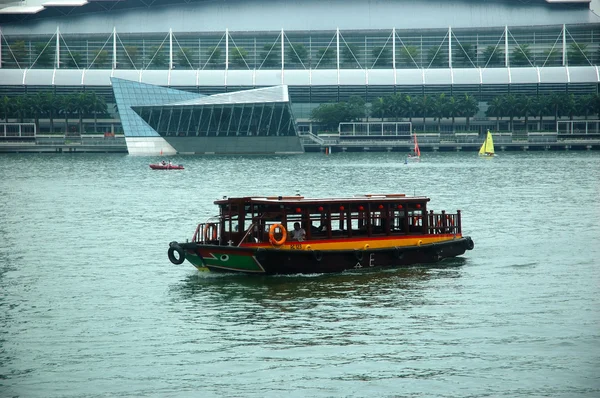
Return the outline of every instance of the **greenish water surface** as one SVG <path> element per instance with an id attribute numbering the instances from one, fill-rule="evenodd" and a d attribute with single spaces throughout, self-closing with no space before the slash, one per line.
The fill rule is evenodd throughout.
<path id="1" fill-rule="evenodd" d="M 495 159 L 481 159 L 471 153 L 425 153 L 422 162 L 407 164 L 398 153 L 313 154 L 267 157 L 172 157 L 187 168 L 182 171 L 152 171 L 147 165 L 159 159 L 107 154 L 48 155 L 18 154 L 0 156 L 0 397 L 166 397 L 600 397 L 600 154 L 593 152 L 502 153 Z M 166 258 L 169 241 L 190 239 L 197 224 L 217 212 L 212 202 L 225 195 L 301 195 L 314 197 L 393 192 L 430 196 L 432 210 L 463 211 L 463 233 L 474 238 L 475 250 L 439 266 L 323 275 L 252 277 L 198 273 L 188 262 L 176 267 Z"/>

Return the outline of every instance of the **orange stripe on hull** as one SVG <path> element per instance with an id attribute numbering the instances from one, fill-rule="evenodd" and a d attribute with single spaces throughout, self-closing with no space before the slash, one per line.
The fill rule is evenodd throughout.
<path id="1" fill-rule="evenodd" d="M 405 247 L 450 241 L 456 238 L 462 238 L 460 234 L 442 234 L 438 235 L 413 235 L 409 237 L 377 237 L 368 239 L 360 238 L 329 239 L 315 240 L 306 240 L 301 242 L 295 241 L 286 241 L 282 246 L 274 246 L 267 243 L 242 243 L 240 247 L 272 249 L 277 248 L 281 250 L 352 250 L 377 249 L 396 247 Z"/>

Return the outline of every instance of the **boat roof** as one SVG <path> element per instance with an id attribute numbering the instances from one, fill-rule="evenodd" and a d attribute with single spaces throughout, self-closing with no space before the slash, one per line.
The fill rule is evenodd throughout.
<path id="1" fill-rule="evenodd" d="M 287 196 L 242 197 L 225 197 L 213 203 L 220 205 L 241 201 L 249 203 L 268 204 L 286 204 L 293 205 L 308 204 L 306 205 L 315 204 L 339 203 L 341 202 L 347 203 L 384 202 L 394 202 L 396 203 L 400 201 L 405 202 L 428 202 L 430 199 L 424 196 L 409 196 L 399 193 L 394 193 L 390 194 L 364 194 L 347 197 L 313 198 L 307 198 L 301 195 Z"/>

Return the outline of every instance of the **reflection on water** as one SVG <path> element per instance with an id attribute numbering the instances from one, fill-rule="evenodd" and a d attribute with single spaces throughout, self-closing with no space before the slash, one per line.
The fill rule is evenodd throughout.
<path id="1" fill-rule="evenodd" d="M 376 300 L 382 299 L 387 303 L 390 294 L 409 290 L 414 291 L 427 288 L 426 282 L 442 278 L 459 278 L 461 274 L 460 267 L 466 263 L 467 259 L 460 257 L 442 262 L 433 266 L 425 267 L 418 266 L 405 268 L 349 271 L 335 274 L 289 275 L 264 276 L 201 272 L 187 276 L 181 282 L 170 289 L 174 296 L 193 301 L 198 297 L 202 297 L 206 306 L 208 301 L 213 301 L 219 304 L 236 300 L 243 302 L 250 301 L 269 304 L 274 300 L 282 302 L 303 299 L 333 300 L 346 298 L 369 297 Z M 371 305 L 378 305 L 375 301 Z"/>

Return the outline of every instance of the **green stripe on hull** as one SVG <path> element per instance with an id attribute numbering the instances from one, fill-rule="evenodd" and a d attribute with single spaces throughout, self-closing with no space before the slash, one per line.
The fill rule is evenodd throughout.
<path id="1" fill-rule="evenodd" d="M 210 267 L 214 267 L 228 270 L 246 272 L 264 272 L 264 270 L 250 253 L 246 254 L 214 253 L 210 252 L 210 256 L 203 257 L 201 260 L 198 256 L 187 256 L 190 257 L 194 257 L 189 259 L 196 267 L 200 266 L 203 267 L 207 266 Z"/>

